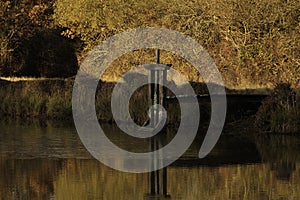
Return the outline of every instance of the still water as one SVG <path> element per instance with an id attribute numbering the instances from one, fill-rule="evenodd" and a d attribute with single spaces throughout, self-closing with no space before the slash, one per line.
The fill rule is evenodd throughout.
<path id="1" fill-rule="evenodd" d="M 111 169 L 92 158 L 82 145 L 72 124 L 61 125 L 48 122 L 44 124 L 36 123 L 25 124 L 13 122 L 1 121 L 0 126 L 0 199 L 7 200 L 15 199 L 34 200 L 54 199 L 59 200 L 123 200 L 143 200 L 148 191 L 148 177 L 147 173 L 137 174 L 125 173 Z M 180 160 L 168 167 L 168 192 L 173 200 L 224 199 L 300 199 L 300 138 L 292 136 L 275 136 L 263 138 L 242 137 L 228 131 L 222 137 L 212 152 L 204 160 L 198 160 L 197 155 L 200 145 L 198 139 Z M 105 129 L 112 135 L 112 139 L 124 147 L 132 145 L 128 139 L 119 136 L 117 127 L 110 125 L 105 125 Z"/>

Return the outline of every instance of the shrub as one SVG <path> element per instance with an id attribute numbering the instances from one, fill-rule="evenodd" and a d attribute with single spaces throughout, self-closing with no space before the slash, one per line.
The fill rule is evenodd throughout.
<path id="1" fill-rule="evenodd" d="M 296 92 L 291 88 L 290 84 L 282 83 L 277 85 L 271 95 L 264 100 L 263 101 L 261 106 L 256 114 L 256 123 L 255 121 L 256 126 L 260 128 L 262 131 L 282 133 L 288 133 L 300 131 L 300 122 L 299 97 L 296 98 Z"/>
<path id="2" fill-rule="evenodd" d="M 54 14 L 55 23 L 65 28 L 62 34 L 72 38 L 76 36 L 82 39 L 86 45 L 82 56 L 108 37 L 125 30 L 140 27 L 164 27 L 179 31 L 192 37 L 207 49 L 221 71 L 227 86 L 249 86 L 268 85 L 280 82 L 290 82 L 295 86 L 300 84 L 299 79 L 300 69 L 299 65 L 300 49 L 300 37 L 299 33 L 300 27 L 300 5 L 298 0 L 283 1 L 279 0 L 239 0 L 207 0 L 191 1 L 177 0 L 171 1 L 163 0 L 151 1 L 115 0 L 105 1 L 83 0 L 56 0 Z M 199 74 L 193 74 L 185 61 L 180 61 L 180 57 L 173 57 L 166 53 L 163 57 L 169 57 L 174 67 L 186 76 L 190 80 L 199 82 Z M 115 65 L 114 71 L 123 71 L 128 65 Z M 129 54 L 123 57 L 123 61 L 115 64 L 130 62 L 132 58 Z"/>
<path id="3" fill-rule="evenodd" d="M 78 66 L 74 48 L 72 46 L 72 42 L 60 35 L 60 31 L 56 31 L 57 26 L 53 22 L 53 1 L 45 1 L 47 0 L 35 1 L 22 0 L 18 1 L 0 1 L 0 76 L 23 76 L 66 77 L 74 75 L 77 72 Z"/>

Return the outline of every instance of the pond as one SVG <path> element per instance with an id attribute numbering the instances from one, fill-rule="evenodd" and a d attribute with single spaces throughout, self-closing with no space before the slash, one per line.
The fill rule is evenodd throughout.
<path id="1" fill-rule="evenodd" d="M 102 199 L 107 200 L 121 200 L 144 199 L 148 191 L 148 173 L 135 174 L 117 171 L 106 166 L 93 158 L 86 150 L 82 144 L 73 125 L 67 123 L 63 126 L 52 122 L 38 123 L 27 123 L 0 121 L 0 199 L 8 200 L 12 199 L 39 200 L 47 199 L 64 200 Z M 300 199 L 300 138 L 293 136 L 272 136 L 260 138 L 244 137 L 227 130 L 222 136 L 212 152 L 204 160 L 197 159 L 197 155 L 200 145 L 197 139 L 183 156 L 167 168 L 168 181 L 166 185 L 172 200 L 223 199 Z M 133 144 L 127 138 L 120 136 L 119 131 L 115 125 L 105 124 L 105 129 L 111 135 L 111 139 L 119 143 L 122 148 Z"/>

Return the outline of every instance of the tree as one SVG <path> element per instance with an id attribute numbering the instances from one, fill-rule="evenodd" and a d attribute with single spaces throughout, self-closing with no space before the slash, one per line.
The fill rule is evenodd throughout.
<path id="1" fill-rule="evenodd" d="M 44 0 L 22 0 L 20 1 L 12 1 L 0 2 L 0 41 L 1 45 L 0 54 L 0 75 L 9 76 L 51 76 L 70 76 L 76 74 L 78 67 L 77 61 L 74 49 L 72 46 L 72 42 L 60 35 L 60 31 L 57 31 L 57 27 L 53 22 L 53 2 Z M 65 55 L 64 59 L 61 58 Z"/>
<path id="2" fill-rule="evenodd" d="M 207 49 L 216 62 L 228 86 L 242 85 L 246 86 L 255 85 L 268 85 L 280 82 L 290 82 L 295 86 L 300 84 L 299 76 L 300 72 L 300 33 L 300 5 L 298 0 L 252 0 L 198 0 L 192 1 L 176 0 L 172 1 L 162 0 L 151 0 L 145 1 L 123 0 L 97 1 L 91 0 L 56 0 L 54 16 L 55 23 L 67 29 L 61 33 L 71 38 L 77 36 L 86 44 L 82 57 L 96 45 L 108 37 L 125 30 L 140 27 L 164 27 L 179 31 L 192 37 Z M 185 75 L 189 77 L 188 63 L 181 61 L 177 58 L 170 61 L 181 71 L 186 71 Z M 199 80 L 196 73 L 190 79 Z M 130 57 L 124 57 L 124 63 Z M 169 55 L 170 58 L 175 58 Z"/>

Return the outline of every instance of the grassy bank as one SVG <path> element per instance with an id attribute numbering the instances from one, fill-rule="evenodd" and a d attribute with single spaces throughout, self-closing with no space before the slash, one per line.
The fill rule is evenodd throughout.
<path id="1" fill-rule="evenodd" d="M 49 80 L 39 79 L 27 81 L 19 81 L 13 82 L 0 79 L 0 97 L 1 101 L 0 106 L 0 116 L 12 118 L 24 118 L 31 119 L 35 118 L 48 119 L 55 119 L 72 120 L 72 94 L 74 79 L 70 78 L 71 79 L 51 79 Z M 116 83 L 99 81 L 95 97 L 96 100 L 95 105 L 97 117 L 99 121 L 106 122 L 113 122 L 114 120 L 111 109 L 111 95 Z M 130 99 L 129 109 L 132 119 L 139 124 L 144 124 L 148 119 L 148 87 L 144 86 L 137 90 Z M 176 123 L 180 123 L 180 108 L 177 100 L 172 102 L 172 104 L 167 105 L 168 109 L 168 122 Z M 192 84 L 197 93 L 205 93 L 207 89 L 203 84 Z M 122 99 L 123 94 L 128 91 L 119 92 L 119 99 Z M 202 114 L 206 114 L 202 110 Z M 126 81 L 124 84 L 129 84 Z"/>
<path id="2" fill-rule="evenodd" d="M 51 79 L 47 80 L 43 79 L 39 79 L 27 81 L 26 80 L 13 82 L 0 79 L 0 97 L 1 101 L 0 106 L 0 116 L 3 116 L 11 118 L 25 118 L 30 119 L 34 118 L 49 119 L 57 119 L 72 120 L 72 94 L 74 79 L 70 78 L 71 79 Z M 111 95 L 115 85 L 113 82 L 105 82 L 99 81 L 95 97 L 96 101 L 95 106 L 98 120 L 105 122 L 113 122 L 114 118 L 111 111 Z M 148 87 L 144 86 L 135 91 L 130 99 L 129 108 L 132 119 L 139 124 L 144 124 L 148 119 Z M 176 124 L 180 123 L 180 107 L 178 101 L 175 99 L 166 104 L 168 112 L 168 122 Z M 204 119 L 209 120 L 210 110 L 210 100 L 205 100 L 200 106 L 202 120 Z M 191 84 L 194 89 L 196 94 L 205 94 L 208 92 L 206 86 L 201 83 L 193 83 Z M 119 94 L 119 99 L 122 99 L 123 94 L 128 91 L 121 91 Z M 167 92 L 167 95 L 172 95 L 172 92 Z M 193 109 L 187 104 L 187 109 Z M 129 84 L 131 83 L 125 82 L 121 84 Z"/>
<path id="3" fill-rule="evenodd" d="M 68 121 L 72 120 L 72 94 L 74 79 L 70 78 L 71 79 L 37 80 L 11 82 L 0 79 L 0 116 L 10 118 L 35 119 L 52 119 Z M 281 133 L 295 133 L 300 131 L 300 92 L 291 88 L 289 84 L 282 84 L 277 86 L 263 102 L 255 116 L 255 124 L 262 132 Z M 104 122 L 113 122 L 114 118 L 111 111 L 111 94 L 116 83 L 99 81 L 97 91 L 95 97 L 96 101 L 95 106 L 98 120 Z M 129 108 L 131 116 L 135 122 L 142 125 L 148 120 L 148 89 L 146 86 L 137 90 L 131 98 Z M 248 119 L 249 116 L 254 114 L 252 109 L 252 114 L 244 107 L 250 106 L 249 103 L 240 103 L 241 99 L 233 100 L 228 100 L 226 122 L 232 123 L 233 122 Z M 166 104 L 168 117 L 167 122 L 170 124 L 176 125 L 180 123 L 180 107 L 177 100 L 173 100 Z M 201 122 L 207 123 L 210 118 L 210 100 L 201 100 L 200 105 Z M 205 85 L 198 83 L 191 83 L 197 95 L 198 94 L 208 93 Z M 240 91 L 227 89 L 227 94 L 234 93 L 242 94 L 248 92 L 252 95 L 256 91 Z M 120 96 L 120 100 L 126 91 L 121 91 Z M 122 84 L 130 84 L 126 82 Z"/>
<path id="4" fill-rule="evenodd" d="M 59 79 L 55 80 L 43 80 L 21 81 L 13 82 L 0 80 L 0 97 L 1 101 L 0 106 L 0 116 L 12 118 L 18 118 L 18 117 L 30 119 L 34 118 L 57 119 L 72 120 L 72 94 L 74 79 Z M 112 122 L 113 118 L 110 107 L 111 107 L 111 94 L 115 84 L 113 83 L 106 83 L 99 81 L 98 88 L 95 96 L 96 100 L 95 106 L 97 111 L 97 116 L 100 121 Z M 131 114 L 134 119 L 139 122 L 145 122 L 147 118 L 146 108 L 147 102 L 147 92 L 140 90 L 135 93 L 131 99 Z"/>
<path id="5" fill-rule="evenodd" d="M 48 81 L 24 81 L 14 82 L 2 81 L 1 85 L 0 94 L 1 101 L 0 108 L 0 112 L 2 116 L 18 117 L 27 118 L 33 118 L 37 117 L 42 118 L 69 118 L 71 115 L 71 96 L 73 81 L 69 80 L 64 80 Z"/>

